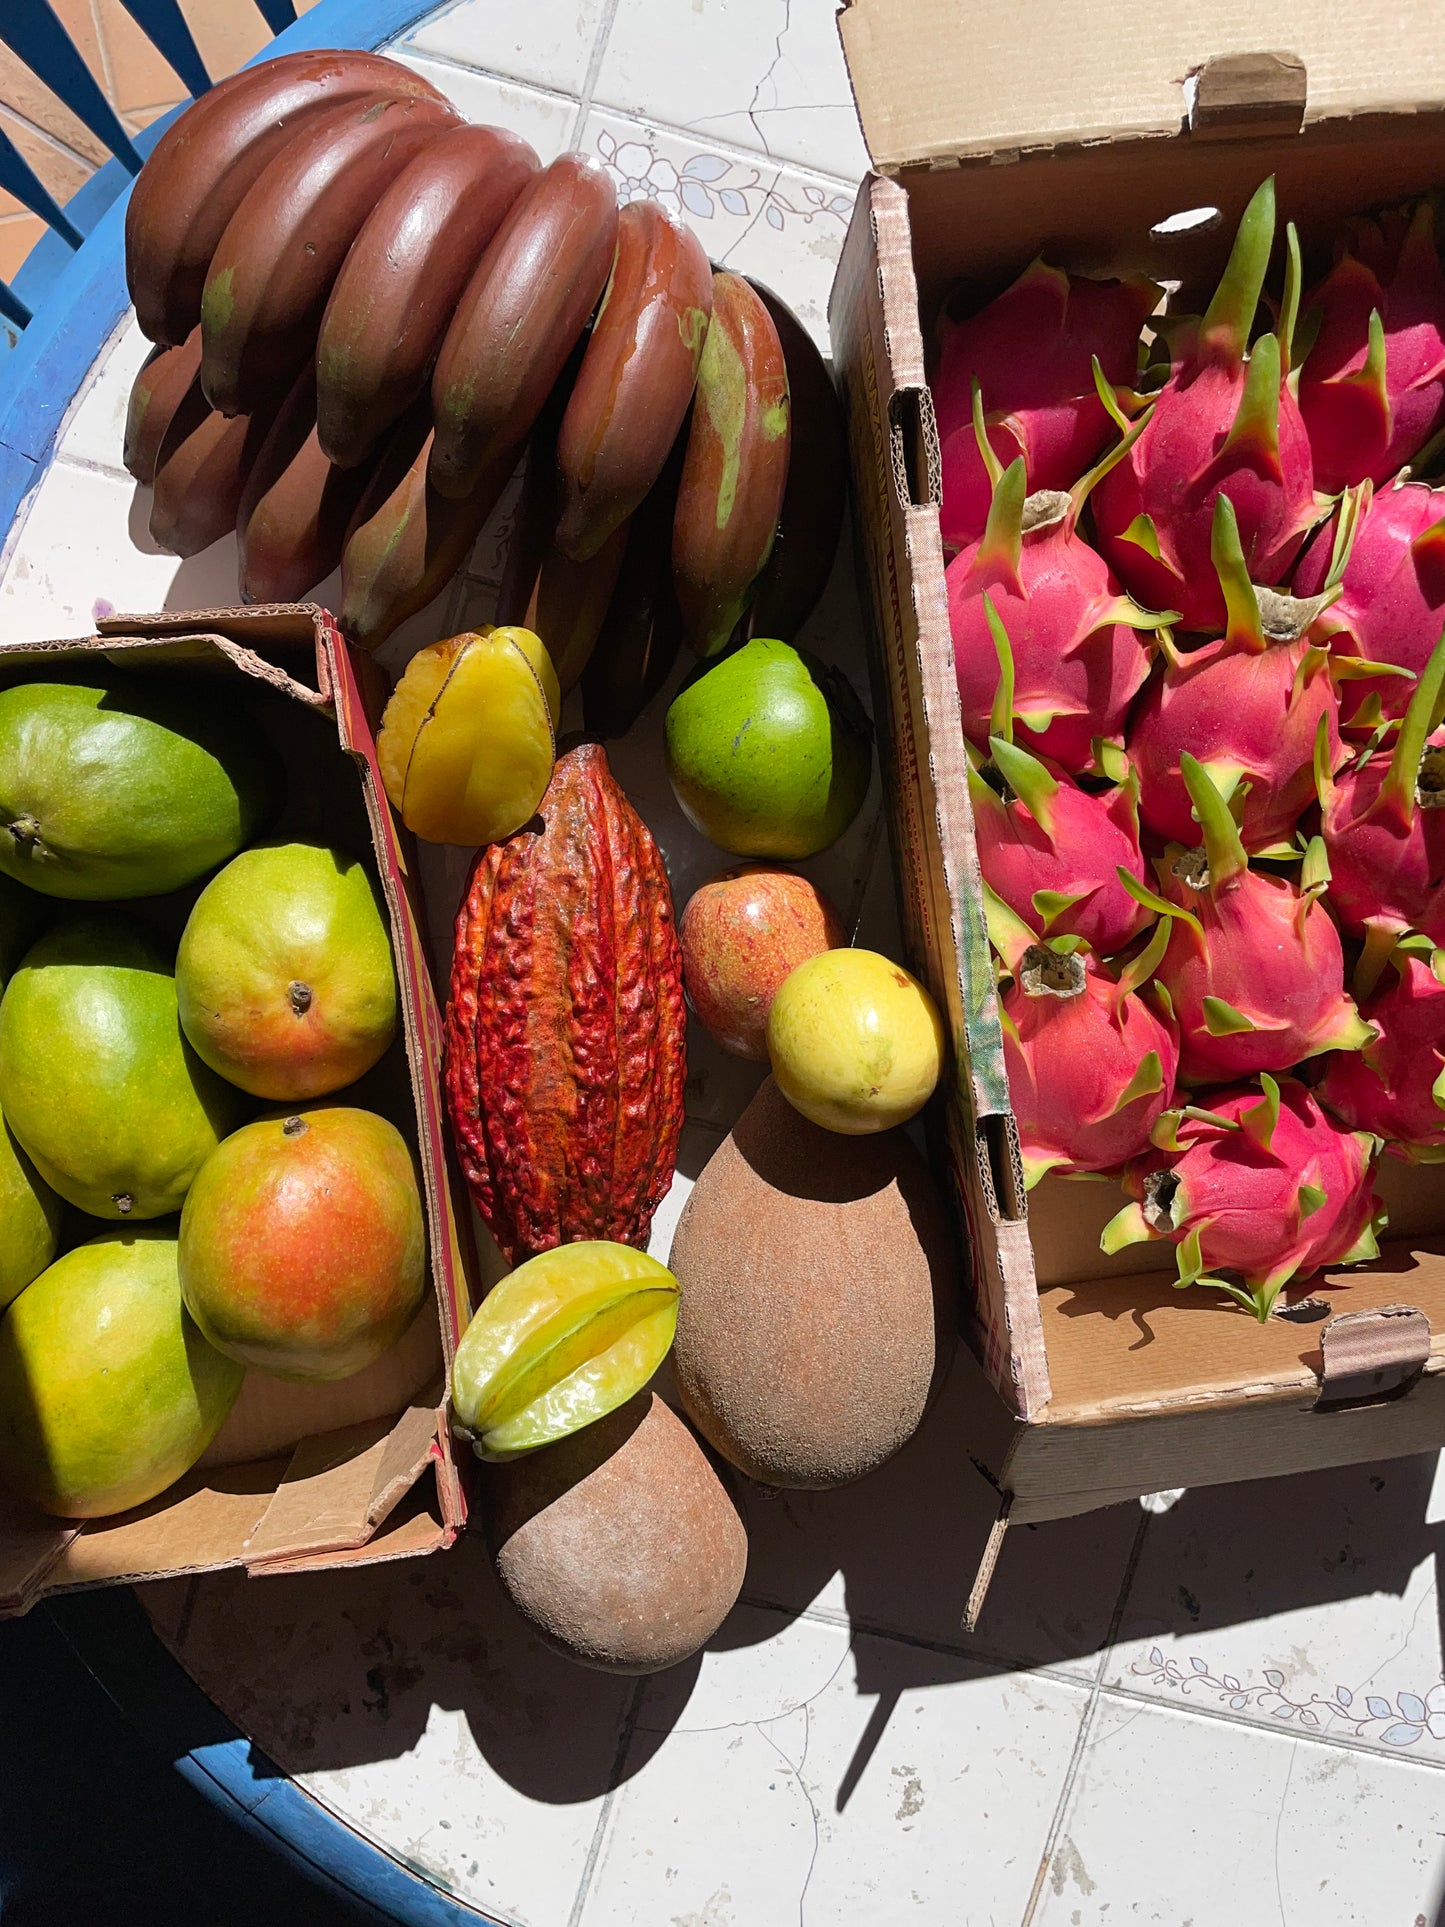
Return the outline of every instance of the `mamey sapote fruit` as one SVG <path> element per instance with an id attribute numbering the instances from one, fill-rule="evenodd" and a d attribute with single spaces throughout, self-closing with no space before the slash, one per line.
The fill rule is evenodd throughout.
<path id="1" fill-rule="evenodd" d="M 383 1054 L 396 1031 L 397 993 L 386 914 L 376 885 L 364 865 L 346 853 L 317 844 L 294 842 L 256 846 L 239 854 L 206 886 L 189 917 L 177 952 L 176 979 L 181 1028 L 197 1053 L 213 1070 L 252 1095 L 280 1102 L 305 1101 L 337 1090 L 362 1076 Z"/>
<path id="2" fill-rule="evenodd" d="M 0 1116 L 0 1311 L 51 1263 L 57 1247 L 62 1211 L 60 1201 L 33 1166 Z"/>
<path id="3" fill-rule="evenodd" d="M 741 1471 L 769 1486 L 820 1488 L 843 1484 L 881 1465 L 913 1435 L 953 1344 L 958 1255 L 952 1230 L 926 1164 L 903 1132 L 846 1138 L 802 1119 L 769 1078 L 700 1175 L 678 1223 L 669 1265 L 683 1287 L 673 1357 L 677 1386 L 686 1410 L 706 1439 Z"/>
<path id="4" fill-rule="evenodd" d="M 109 1231 L 66 1254 L 23 1291 L 0 1322 L 0 1486 L 61 1517 L 88 1518 L 119 1512 L 153 1498 L 189 1470 L 218 1431 L 239 1392 L 244 1370 L 210 1346 L 184 1311 L 179 1288 L 174 1227 L 145 1225 Z"/>
<path id="5" fill-rule="evenodd" d="M 138 921 L 120 913 L 96 912 L 63 921 L 33 946 L 11 978 L 0 1004 L 0 1110 L 43 1178 L 67 1201 L 100 1218 L 141 1220 L 177 1211 L 198 1169 L 241 1114 L 238 1095 L 195 1057 L 179 1031 L 175 982 L 168 958 Z"/>
<path id="6" fill-rule="evenodd" d="M 0 692 L 0 870 L 50 896 L 91 901 L 125 899 L 166 893 L 198 878 L 251 840 L 280 800 L 282 777 L 279 762 L 245 709 L 183 683 L 114 674 L 93 681 L 27 682 Z"/>
<path id="7" fill-rule="evenodd" d="M 620 1673 L 648 1673 L 678 1664 L 704 1645 L 729 1613 L 741 1587 L 747 1560 L 747 1535 L 731 1497 L 688 1428 L 656 1395 L 644 1391 L 584 1430 L 484 1475 L 484 1516 L 500 1579 L 512 1602 L 549 1645 L 587 1666 Z"/>
<path id="8" fill-rule="evenodd" d="M 288 1379 L 335 1380 L 353 1376 L 398 1341 L 419 1307 L 425 1283 L 426 1240 L 423 1211 L 411 1154 L 396 1126 L 370 1111 L 335 1104 L 258 1120 L 231 1135 L 205 1163 L 185 1202 L 180 1229 L 180 1275 L 185 1304 L 206 1336 L 230 1357 Z"/>

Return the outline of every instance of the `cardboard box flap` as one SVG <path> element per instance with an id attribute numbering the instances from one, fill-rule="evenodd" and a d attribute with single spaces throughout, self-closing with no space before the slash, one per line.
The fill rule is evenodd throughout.
<path id="1" fill-rule="evenodd" d="M 1021 149 L 1176 135 L 1192 124 L 1197 134 L 1278 132 L 1301 104 L 1306 121 L 1421 109 L 1445 97 L 1445 41 L 1435 9 L 1388 7 L 1377 0 L 1342 8 L 1325 0 L 1277 0 L 1265 10 L 1248 0 L 1223 0 L 1203 8 L 1164 10 L 1148 0 L 1124 0 L 1107 10 L 1062 7 L 1046 0 L 850 0 L 840 15 L 840 30 L 865 138 L 876 168 L 889 174 L 911 165 L 1012 158 Z M 1198 75 L 1216 61 L 1220 66 L 1197 101 Z M 1307 78 L 1307 100 L 1298 102 L 1298 67 Z"/>
<path id="2" fill-rule="evenodd" d="M 421 1476 L 438 1451 L 438 1429 L 445 1424 L 445 1411 L 431 1405 L 411 1407 L 393 1422 L 381 1419 L 304 1439 L 296 1447 L 282 1481 L 248 1539 L 243 1552 L 249 1571 L 303 1552 L 311 1554 L 352 1550 L 362 1546 Z"/>

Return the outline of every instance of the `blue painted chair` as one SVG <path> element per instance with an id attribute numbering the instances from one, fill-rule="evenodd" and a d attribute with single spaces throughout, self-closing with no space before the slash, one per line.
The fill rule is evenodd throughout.
<path id="1" fill-rule="evenodd" d="M 145 154 L 171 119 L 168 115 L 133 141 L 47 0 L 9 0 L 0 7 L 0 39 L 32 73 L 56 94 L 115 157 L 64 209 L 55 201 L 10 139 L 0 130 L 0 186 L 46 222 L 52 233 L 39 244 L 13 287 L 0 279 L 0 317 L 16 331 L 25 328 L 68 251 L 77 249 L 98 218 L 139 170 Z M 177 0 L 121 0 L 130 15 L 195 98 L 213 84 Z M 273 35 L 295 22 L 292 0 L 253 0 Z"/>

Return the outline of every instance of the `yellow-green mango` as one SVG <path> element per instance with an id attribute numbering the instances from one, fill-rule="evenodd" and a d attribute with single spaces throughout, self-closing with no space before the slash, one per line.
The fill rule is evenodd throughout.
<path id="1" fill-rule="evenodd" d="M 103 680 L 33 681 L 0 690 L 0 871 L 49 896 L 90 901 L 127 899 L 165 893 L 201 877 L 254 838 L 281 798 L 280 763 L 250 715 L 237 703 L 185 681 L 108 673 Z"/>
<path id="2" fill-rule="evenodd" d="M 23 1291 L 0 1321 L 0 1486 L 49 1513 L 66 1518 L 98 1518 L 142 1504 L 168 1488 L 194 1464 L 228 1416 L 245 1370 L 210 1346 L 183 1308 L 179 1285 L 175 1228 L 147 1225 L 109 1231 L 66 1254 Z"/>
<path id="3" fill-rule="evenodd" d="M 0 1109 L 41 1175 L 64 1199 L 98 1218 L 140 1220 L 177 1211 L 201 1163 L 241 1117 L 241 1097 L 198 1059 L 180 1032 L 176 986 L 169 959 L 140 924 L 120 913 L 93 913 L 60 924 L 28 951 L 0 999 Z"/>
<path id="4" fill-rule="evenodd" d="M 61 1203 L 20 1148 L 0 1114 L 0 1311 L 51 1263 L 56 1251 L 62 1211 Z"/>

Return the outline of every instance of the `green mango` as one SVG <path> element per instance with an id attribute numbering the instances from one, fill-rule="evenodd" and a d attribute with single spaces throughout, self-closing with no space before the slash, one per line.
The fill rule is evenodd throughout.
<path id="1" fill-rule="evenodd" d="M 46 899 L 0 872 L 0 992 L 19 960 L 37 939 L 53 911 L 53 905 Z"/>
<path id="2" fill-rule="evenodd" d="M 104 681 L 28 681 L 0 692 L 0 872 L 52 897 L 90 901 L 130 899 L 169 892 L 197 879 L 253 839 L 280 802 L 283 780 L 278 759 L 245 709 L 188 684 L 106 672 Z"/>
<path id="3" fill-rule="evenodd" d="M 195 1056 L 179 1029 L 177 990 L 169 959 L 140 924 L 120 913 L 97 913 L 63 922 L 26 954 L 0 1000 L 0 1110 L 43 1178 L 68 1202 L 102 1219 L 150 1219 L 178 1210 L 202 1161 L 240 1120 L 241 1098 Z"/>
<path id="4" fill-rule="evenodd" d="M 97 1518 L 145 1503 L 169 1487 L 195 1463 L 220 1428 L 240 1389 L 245 1370 L 210 1346 L 184 1309 L 180 1293 L 175 1228 L 145 1225 L 104 1233 L 66 1254 L 23 1291 L 0 1321 L 0 1486 L 49 1513 L 66 1518 Z"/>
<path id="5" fill-rule="evenodd" d="M 62 1214 L 61 1202 L 33 1167 L 0 1115 L 0 1311 L 7 1305 L 51 1263 L 56 1251 Z"/>

